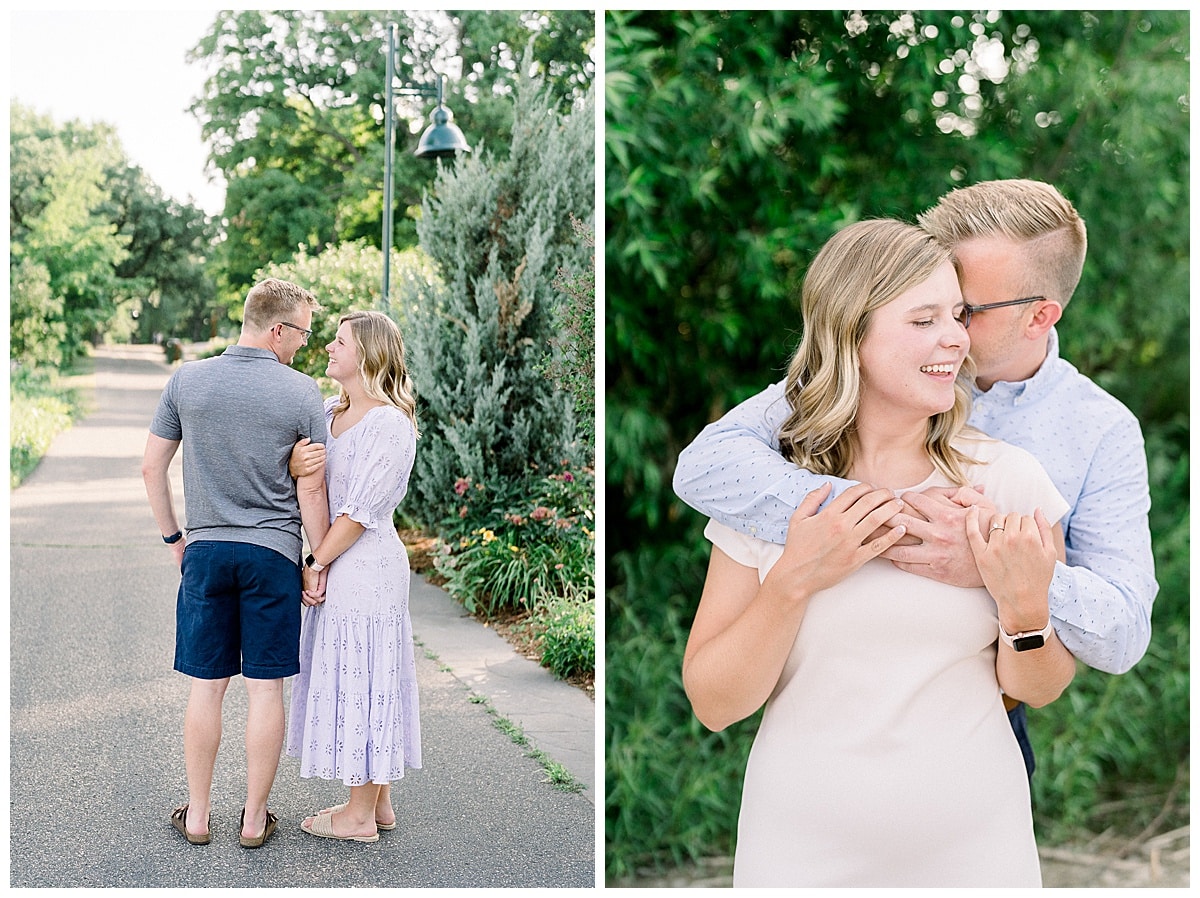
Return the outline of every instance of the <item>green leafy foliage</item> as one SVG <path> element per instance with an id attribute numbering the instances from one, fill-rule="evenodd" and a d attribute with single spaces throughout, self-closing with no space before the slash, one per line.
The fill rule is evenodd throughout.
<path id="1" fill-rule="evenodd" d="M 118 289 L 115 268 L 128 257 L 128 238 L 118 234 L 117 226 L 100 213 L 106 198 L 106 171 L 121 158 L 110 127 L 87 129 L 75 122 L 60 131 L 51 121 L 14 104 L 12 110 L 13 204 L 17 212 L 12 223 L 10 249 L 12 263 L 29 260 L 47 271 L 53 303 L 42 307 L 51 313 L 61 308 L 60 316 L 50 319 L 62 339 L 57 348 L 63 365 L 84 353 L 86 343 L 115 314 Z"/>
<path id="2" fill-rule="evenodd" d="M 192 107 L 211 146 L 211 162 L 228 184 L 225 214 L 228 238 L 219 248 L 222 293 L 232 307 L 252 281 L 252 273 L 265 263 L 286 261 L 302 242 L 318 253 L 327 245 L 366 239 L 380 247 L 383 198 L 387 25 L 396 24 L 399 62 L 394 87 L 404 89 L 396 99 L 399 119 L 394 166 L 396 222 L 392 245 L 413 246 L 423 193 L 431 186 L 438 168 L 413 156 L 417 134 L 427 124 L 432 96 L 416 94 L 409 88 L 430 88 L 445 73 L 445 102 L 475 148 L 485 143 L 503 156 L 512 126 L 512 94 L 519 75 L 516 62 L 527 45 L 557 101 L 569 106 L 573 97 L 584 95 L 595 71 L 589 55 L 595 39 L 590 11 L 467 11 L 454 14 L 432 11 L 324 10 L 230 10 L 217 13 L 211 28 L 189 55 L 212 72 Z"/>
<path id="3" fill-rule="evenodd" d="M 287 263 L 271 263 L 255 273 L 254 281 L 274 277 L 293 282 L 312 292 L 322 308 L 312 318 L 312 335 L 293 360 L 293 367 L 321 381 L 327 396 L 338 389 L 324 374 L 328 361 L 325 347 L 335 336 L 341 316 L 351 311 L 381 308 L 382 253 L 365 241 L 340 244 L 314 256 L 304 245 Z M 431 261 L 418 247 L 394 252 L 390 265 L 402 284 L 429 284 L 436 280 Z M 405 334 L 402 303 L 398 306 L 389 306 L 388 311 Z"/>
<path id="4" fill-rule="evenodd" d="M 540 369 L 559 386 L 572 394 L 581 438 L 588 445 L 589 459 L 594 458 L 596 381 L 595 374 L 595 266 L 593 253 L 589 258 L 586 268 L 578 271 L 559 271 L 553 283 L 561 298 L 554 310 L 554 331 L 550 341 L 550 352 L 543 358 Z M 583 222 L 573 218 L 572 223 L 576 233 L 588 248 L 594 250 L 594 234 Z"/>
<path id="5" fill-rule="evenodd" d="M 1036 819 L 1043 836 L 1061 839 L 1083 827 L 1130 826 L 1111 802 L 1135 794 L 1146 808 L 1140 819 L 1164 828 L 1186 822 L 1188 723 L 1188 30 L 1185 12 L 691 11 L 606 13 L 606 406 L 605 451 L 608 571 L 606 581 L 606 864 L 611 876 L 731 850 L 742 772 L 754 726 L 709 735 L 694 721 L 678 680 L 683 646 L 704 578 L 703 522 L 672 495 L 671 478 L 678 453 L 706 423 L 779 378 L 799 338 L 798 286 L 809 261 L 834 230 L 863 217 L 890 216 L 911 220 L 953 187 L 995 178 L 1024 177 L 1050 181 L 1072 200 L 1089 225 L 1089 257 L 1079 289 L 1058 329 L 1063 355 L 1132 409 L 1143 425 L 1150 469 L 1154 547 L 1159 585 L 1151 650 L 1135 670 L 1118 678 L 1084 671 L 1060 701 L 1030 714 L 1040 765 L 1034 782 Z"/>
<path id="6" fill-rule="evenodd" d="M 69 428 L 82 411 L 82 398 L 77 390 L 65 384 L 52 368 L 32 369 L 23 368 L 15 370 L 10 380 L 10 489 L 14 489 L 22 483 L 37 466 L 57 434 Z"/>
<path id="7" fill-rule="evenodd" d="M 561 678 L 567 678 L 573 675 L 593 672 L 595 667 L 595 597 L 593 588 L 581 588 L 573 584 L 562 594 L 548 594 L 538 603 L 535 613 L 536 624 L 543 631 L 541 663 Z"/>
<path id="8" fill-rule="evenodd" d="M 156 331 L 200 336 L 209 321 L 213 288 L 201 272 L 212 230 L 199 210 L 167 199 L 124 154 L 110 125 L 59 124 L 18 104 L 12 105 L 10 144 L 10 310 L 12 359 L 23 364 L 67 364 L 85 353 L 87 344 L 104 338 L 127 339 L 139 332 L 146 341 Z"/>

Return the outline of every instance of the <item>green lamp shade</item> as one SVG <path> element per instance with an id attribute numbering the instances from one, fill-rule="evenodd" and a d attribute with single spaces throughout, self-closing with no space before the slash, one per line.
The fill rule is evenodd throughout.
<path id="1" fill-rule="evenodd" d="M 439 105 L 431 115 L 432 124 L 425 130 L 421 137 L 414 155 L 421 158 L 430 158 L 454 156 L 459 152 L 469 152 L 471 149 L 460 129 L 452 123 L 452 114 L 445 106 Z"/>

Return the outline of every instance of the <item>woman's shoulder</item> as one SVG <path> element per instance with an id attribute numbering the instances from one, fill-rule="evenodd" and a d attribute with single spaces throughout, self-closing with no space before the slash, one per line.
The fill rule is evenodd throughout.
<path id="1" fill-rule="evenodd" d="M 737 531 L 711 518 L 704 529 L 704 536 L 716 547 L 720 549 L 734 561 L 744 566 L 757 569 L 762 567 L 766 555 L 770 553 L 773 544 Z"/>
<path id="2" fill-rule="evenodd" d="M 976 429 L 968 427 L 954 441 L 954 447 L 967 456 L 973 463 L 973 467 L 983 468 L 994 467 L 1007 471 L 1032 465 L 1040 467 L 1040 463 L 1028 451 L 1009 443 L 994 438 Z"/>
<path id="3" fill-rule="evenodd" d="M 368 430 L 377 433 L 385 433 L 404 436 L 413 433 L 415 429 L 412 420 L 401 408 L 388 404 L 382 404 L 371 409 L 364 418 L 369 420 Z"/>
<path id="4" fill-rule="evenodd" d="M 1003 512 L 1014 511 L 1029 514 L 1036 507 L 1041 507 L 1051 522 L 1057 521 L 1063 512 L 1065 504 L 1050 476 L 1038 459 L 1027 450 L 975 431 L 955 441 L 955 446 L 974 460 L 966 472 L 970 483 L 983 489 L 985 495 Z"/>

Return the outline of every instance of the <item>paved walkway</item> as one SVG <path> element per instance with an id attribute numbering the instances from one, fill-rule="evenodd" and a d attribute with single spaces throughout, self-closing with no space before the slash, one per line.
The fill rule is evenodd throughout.
<path id="1" fill-rule="evenodd" d="M 139 467 L 149 421 L 170 369 L 154 347 L 116 347 L 95 354 L 94 409 L 78 425 L 58 438 L 32 478 L 10 495 L 10 887 L 339 887 L 592 887 L 596 885 L 595 706 L 591 699 L 512 651 L 505 641 L 470 618 L 444 592 L 414 576 L 411 603 L 421 692 L 424 766 L 392 786 L 400 826 L 372 845 L 315 840 L 298 829 L 303 816 L 344 798 L 341 783 L 299 778 L 296 760 L 283 758 L 270 800 L 281 829 L 261 851 L 246 851 L 237 844 L 238 817 L 244 792 L 244 691 L 235 677 L 227 696 L 223 740 L 214 782 L 213 843 L 202 848 L 186 845 L 166 821 L 171 808 L 186 800 L 181 733 L 188 681 L 171 670 L 177 577 L 146 503 Z M 567 793 L 551 785 L 542 766 L 496 726 L 491 712 L 520 726 L 531 743 L 588 786 L 584 793 Z M 182 514 L 182 480 L 178 459 L 173 469 L 177 504 Z"/>

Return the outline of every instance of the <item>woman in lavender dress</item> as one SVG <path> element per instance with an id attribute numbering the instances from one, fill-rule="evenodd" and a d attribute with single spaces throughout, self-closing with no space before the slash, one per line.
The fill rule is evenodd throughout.
<path id="1" fill-rule="evenodd" d="M 379 831 L 396 827 L 389 784 L 421 764 L 417 682 L 408 604 L 410 572 L 406 551 L 393 525 L 393 511 L 406 493 L 417 437 L 413 391 L 405 364 L 403 340 L 396 324 L 380 312 L 355 312 L 344 316 L 330 345 L 327 374 L 340 384 L 340 395 L 325 402 L 328 427 L 324 471 L 330 503 L 330 529 L 305 561 L 324 583 L 324 597 L 307 592 L 301 635 L 301 670 L 293 685 L 287 753 L 300 759 L 302 776 L 340 780 L 350 788 L 348 801 L 303 820 L 303 831 L 326 838 L 375 842 Z M 306 450 L 298 445 L 293 456 L 293 474 L 320 467 L 305 461 Z"/>

